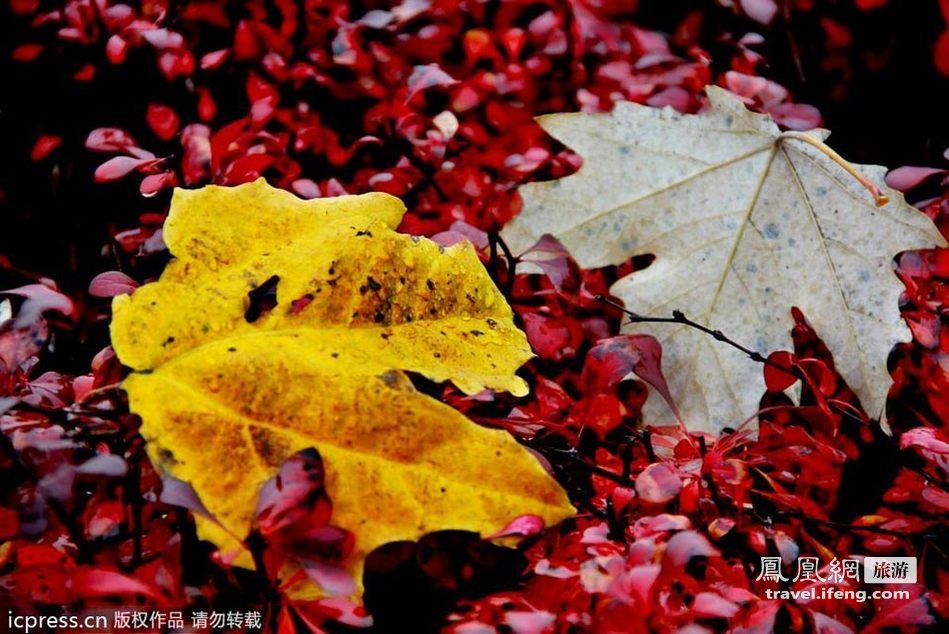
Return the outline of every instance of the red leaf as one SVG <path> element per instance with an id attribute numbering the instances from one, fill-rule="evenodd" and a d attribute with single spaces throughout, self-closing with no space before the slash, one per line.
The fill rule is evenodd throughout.
<path id="1" fill-rule="evenodd" d="M 109 38 L 106 45 L 106 55 L 111 64 L 119 64 L 125 61 L 129 46 L 127 41 L 117 34 L 113 34 Z"/>
<path id="2" fill-rule="evenodd" d="M 949 77 L 949 30 L 945 30 L 939 36 L 934 47 L 933 54 L 934 62 L 935 66 L 939 73 L 945 77 Z"/>
<path id="3" fill-rule="evenodd" d="M 699 592 L 695 597 L 692 609 L 697 616 L 704 618 L 716 618 L 729 619 L 735 616 L 740 610 L 739 606 L 716 593 L 710 592 Z"/>
<path id="4" fill-rule="evenodd" d="M 45 47 L 43 45 L 36 43 L 27 43 L 17 46 L 11 53 L 11 58 L 16 61 L 26 63 L 34 61 L 43 52 Z"/>
<path id="5" fill-rule="evenodd" d="M 189 77 L 194 73 L 195 67 L 195 60 L 192 52 L 188 50 L 169 49 L 165 49 L 158 55 L 158 63 L 159 69 L 168 82 L 172 81 L 180 77 Z"/>
<path id="6" fill-rule="evenodd" d="M 747 16 L 763 25 L 768 25 L 773 21 L 778 10 L 778 6 L 774 0 L 739 0 L 741 8 Z"/>
<path id="7" fill-rule="evenodd" d="M 806 358 L 798 360 L 798 366 L 816 385 L 819 392 L 825 396 L 830 396 L 834 394 L 837 388 L 838 378 L 835 372 L 831 371 L 823 360 Z"/>
<path id="8" fill-rule="evenodd" d="M 719 553 L 703 535 L 693 530 L 677 532 L 668 542 L 665 551 L 665 558 L 676 567 L 684 568 L 694 557 L 710 557 Z"/>
<path id="9" fill-rule="evenodd" d="M 238 24 L 234 34 L 234 42 L 233 49 L 236 60 L 249 60 L 259 58 L 263 53 L 257 37 L 253 29 L 252 22 L 245 20 L 241 20 Z"/>
<path id="10" fill-rule="evenodd" d="M 655 463 L 648 466 L 636 477 L 635 488 L 638 495 L 647 502 L 655 504 L 664 504 L 677 496 L 682 487 L 682 481 L 676 472 L 665 463 Z"/>
<path id="11" fill-rule="evenodd" d="M 100 152 L 123 152 L 136 145 L 135 141 L 130 134 L 121 129 L 115 128 L 98 128 L 91 131 L 88 135 L 85 142 L 85 147 L 90 150 Z"/>
<path id="12" fill-rule="evenodd" d="M 429 64 L 415 66 L 407 83 L 408 90 L 406 99 L 410 100 L 417 94 L 430 88 L 451 86 L 459 82 L 446 72 L 437 64 Z"/>
<path id="13" fill-rule="evenodd" d="M 123 273 L 116 271 L 107 271 L 96 276 L 91 282 L 89 288 L 89 293 L 94 296 L 99 297 L 113 297 L 118 295 L 131 294 L 138 286 L 137 282 Z"/>
<path id="14" fill-rule="evenodd" d="M 23 15 L 35 12 L 39 8 L 40 0 L 10 0 L 10 7 L 13 13 L 19 15 Z"/>
<path id="15" fill-rule="evenodd" d="M 672 397 L 661 368 L 661 346 L 654 337 L 647 335 L 623 335 L 599 341 L 587 356 L 603 362 L 604 378 L 614 383 L 631 371 L 655 389 L 679 418 L 678 409 Z"/>
<path id="16" fill-rule="evenodd" d="M 194 489 L 187 483 L 166 474 L 162 481 L 160 500 L 163 503 L 188 509 L 192 512 L 212 520 L 217 521 L 214 517 L 201 501 Z"/>
<path id="17" fill-rule="evenodd" d="M 552 236 L 545 235 L 519 257 L 522 262 L 532 264 L 540 268 L 558 291 L 574 294 L 579 291 L 577 282 L 580 278 L 579 267 L 561 243 Z"/>
<path id="18" fill-rule="evenodd" d="M 303 563 L 303 568 L 307 576 L 318 586 L 331 596 L 342 597 L 352 595 L 357 589 L 356 581 L 350 573 L 340 567 L 316 561 L 308 561 Z"/>
<path id="19" fill-rule="evenodd" d="M 184 39 L 181 34 L 166 28 L 152 28 L 141 31 L 141 36 L 150 44 L 156 48 L 161 49 L 174 49 L 181 48 L 184 44 Z"/>
<path id="20" fill-rule="evenodd" d="M 149 103 L 147 110 L 146 119 L 148 124 L 154 133 L 161 139 L 165 141 L 171 140 L 177 134 L 179 127 L 179 118 L 175 110 L 170 107 L 161 104 Z"/>
<path id="21" fill-rule="evenodd" d="M 57 312 L 68 318 L 75 318 L 78 314 L 76 307 L 71 299 L 59 291 L 44 284 L 30 284 L 16 288 L 0 291 L 0 293 L 14 295 L 25 298 L 27 302 L 22 306 L 16 320 L 18 322 L 26 321 L 36 315 L 48 312 Z"/>
<path id="22" fill-rule="evenodd" d="M 131 172 L 150 164 L 154 164 L 154 159 L 142 159 L 125 156 L 118 156 L 108 160 L 96 169 L 94 177 L 97 183 L 102 183 L 117 180 L 127 175 Z"/>
<path id="23" fill-rule="evenodd" d="M 198 87 L 198 94 L 199 98 L 198 105 L 198 116 L 202 121 L 207 122 L 211 121 L 215 117 L 217 110 L 217 105 L 210 91 L 205 87 Z"/>
<path id="24" fill-rule="evenodd" d="M 30 157 L 32 161 L 37 162 L 42 160 L 51 154 L 57 148 L 61 145 L 63 140 L 61 136 L 53 134 L 41 134 L 38 138 L 32 149 Z"/>
<path id="25" fill-rule="evenodd" d="M 83 66 L 73 74 L 73 79 L 79 82 L 88 82 L 93 80 L 96 74 L 97 70 L 96 66 L 90 63 Z"/>
<path id="26" fill-rule="evenodd" d="M 213 70 L 220 67 L 226 61 L 230 54 L 230 49 L 218 49 L 220 50 L 210 52 L 201 57 L 200 66 L 203 70 Z"/>
<path id="27" fill-rule="evenodd" d="M 947 170 L 932 168 L 908 166 L 904 166 L 890 171 L 886 176 L 886 183 L 891 187 L 901 191 L 906 192 L 914 188 L 931 176 L 937 175 L 946 174 Z"/>
<path id="28" fill-rule="evenodd" d="M 764 378 L 767 389 L 772 392 L 781 392 L 789 387 L 798 381 L 798 377 L 791 372 L 787 371 L 781 368 L 786 368 L 789 370 L 795 367 L 796 361 L 796 356 L 792 353 L 785 351 L 774 351 L 768 357 L 767 362 L 764 366 Z"/>
<path id="29" fill-rule="evenodd" d="M 807 104 L 787 103 L 782 103 L 767 108 L 767 111 L 778 124 L 788 129 L 804 131 L 811 130 L 820 126 L 822 122 L 822 118 L 819 110 L 815 107 Z"/>
<path id="30" fill-rule="evenodd" d="M 143 197 L 148 198 L 153 196 L 166 187 L 172 187 L 176 185 L 176 177 L 173 171 L 160 172 L 162 173 L 148 175 L 141 181 L 139 190 Z"/>
<path id="31" fill-rule="evenodd" d="M 531 536 L 540 533 L 544 527 L 544 522 L 542 518 L 536 515 L 526 514 L 518 517 L 513 520 L 501 530 L 486 539 L 493 539 L 515 535 L 522 536 Z"/>
<path id="32" fill-rule="evenodd" d="M 320 454 L 314 448 L 298 452 L 284 462 L 277 475 L 269 480 L 261 487 L 256 511 L 257 521 L 262 533 L 266 536 L 276 535 L 282 532 L 302 528 L 307 524 L 318 527 L 326 525 L 329 519 L 332 507 L 325 492 L 325 472 Z"/>
<path id="33" fill-rule="evenodd" d="M 154 598 L 155 594 L 152 588 L 133 578 L 121 573 L 109 570 L 83 567 L 78 570 L 72 582 L 78 593 L 84 596 L 122 596 L 137 595 Z"/>
<path id="34" fill-rule="evenodd" d="M 861 10 L 866 11 L 875 9 L 880 8 L 886 5 L 891 0 L 855 0 L 856 6 Z"/>
<path id="35" fill-rule="evenodd" d="M 0 507 L 0 539 L 7 540 L 16 537 L 20 529 L 18 513 L 14 510 L 4 507 Z"/>

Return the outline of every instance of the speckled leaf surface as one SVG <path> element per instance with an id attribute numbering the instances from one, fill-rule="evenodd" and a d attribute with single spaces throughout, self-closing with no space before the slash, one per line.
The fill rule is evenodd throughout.
<path id="1" fill-rule="evenodd" d="M 531 354 L 525 337 L 512 323 L 512 313 L 467 242 L 445 249 L 430 241 L 395 233 L 404 210 L 399 200 L 381 193 L 304 202 L 261 181 L 236 187 L 176 191 L 164 235 L 174 257 L 159 280 L 115 300 L 112 339 L 119 358 L 135 370 L 124 382 L 132 411 L 140 415 L 151 458 L 178 478 L 190 482 L 219 524 L 199 517 L 200 534 L 226 549 L 236 547 L 251 528 L 258 488 L 295 451 L 315 445 L 326 461 L 328 492 L 334 504 L 333 523 L 356 534 L 353 570 L 371 549 L 388 541 L 415 538 L 428 531 L 453 528 L 493 533 L 519 514 L 532 513 L 553 524 L 573 512 L 562 490 L 533 457 L 506 433 L 479 427 L 451 408 L 415 390 L 404 371 L 415 371 L 435 381 L 450 381 L 469 394 L 488 388 L 525 394 L 527 385 L 513 373 Z M 276 296 L 263 303 L 264 290 Z"/>
<path id="2" fill-rule="evenodd" d="M 871 166 L 855 167 L 887 193 L 891 202 L 878 208 L 866 190 L 823 152 L 799 139 L 783 137 L 771 118 L 750 112 L 730 92 L 709 87 L 710 111 L 695 116 L 620 102 L 611 114 L 556 114 L 539 119 L 545 130 L 584 157 L 580 172 L 557 181 L 524 186 L 524 210 L 502 235 L 517 252 L 547 232 L 557 236 L 585 268 L 620 263 L 637 254 L 655 254 L 654 264 L 617 282 L 612 290 L 633 312 L 667 316 L 675 309 L 763 353 L 790 348 L 791 306 L 800 307 L 836 356 L 838 369 L 871 414 L 882 415 L 890 382 L 885 363 L 893 344 L 910 339 L 897 307 L 902 286 L 893 272 L 892 260 L 899 252 L 945 244 L 930 220 L 883 185 L 884 168 Z M 655 334 L 663 343 L 665 373 L 687 423 L 693 428 L 713 430 L 739 423 L 754 412 L 764 388 L 760 367 L 736 351 L 692 329 L 676 324 L 636 324 L 633 330 Z M 650 398 L 644 411 L 649 422 L 668 422 L 672 415 L 660 399 Z M 822 129 L 805 133 L 821 141 L 829 134 Z"/>

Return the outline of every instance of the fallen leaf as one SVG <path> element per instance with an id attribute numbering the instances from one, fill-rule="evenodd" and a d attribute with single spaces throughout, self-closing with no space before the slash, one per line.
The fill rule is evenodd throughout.
<path id="1" fill-rule="evenodd" d="M 621 102 L 611 114 L 558 114 L 539 118 L 545 130 L 585 158 L 581 171 L 562 180 L 523 186 L 524 209 L 502 236 L 518 252 L 549 232 L 559 239 L 585 268 L 622 263 L 634 255 L 652 253 L 657 260 L 648 268 L 619 280 L 610 290 L 637 314 L 668 317 L 675 308 L 761 353 L 791 348 L 789 308 L 799 306 L 838 358 L 838 369 L 871 414 L 881 415 L 891 380 L 885 364 L 892 345 L 910 339 L 897 307 L 902 286 L 892 270 L 897 252 L 946 244 L 930 220 L 907 204 L 900 193 L 883 188 L 884 168 L 856 165 L 858 171 L 885 192 L 891 202 L 879 208 L 859 181 L 806 139 L 821 143 L 829 132 L 782 133 L 769 117 L 747 111 L 737 98 L 720 88 L 708 87 L 711 110 L 700 115 L 687 115 Z M 633 330 L 653 334 L 662 341 L 665 373 L 686 422 L 694 429 L 716 430 L 738 423 L 754 412 L 765 387 L 759 366 L 739 352 L 681 324 L 636 324 Z M 665 403 L 649 398 L 644 411 L 648 422 L 669 423 L 675 420 Z"/>
<path id="2" fill-rule="evenodd" d="M 574 513 L 564 493 L 531 454 L 506 433 L 477 426 L 455 410 L 417 391 L 403 371 L 413 371 L 437 382 L 449 380 L 468 394 L 488 388 L 524 395 L 528 386 L 513 373 L 531 354 L 525 337 L 513 324 L 511 311 L 467 242 L 448 248 L 395 232 L 405 209 L 398 199 L 381 193 L 305 201 L 260 180 L 246 185 L 176 191 L 163 235 L 174 258 L 159 280 L 113 300 L 112 342 L 120 361 L 136 370 L 123 383 L 154 461 L 176 477 L 191 484 L 214 519 L 198 516 L 200 534 L 225 549 L 238 546 L 251 528 L 259 487 L 295 452 L 314 445 L 325 458 L 334 524 L 356 534 L 353 571 L 371 549 L 393 540 L 415 539 L 426 532 L 449 528 L 494 533 L 522 514 L 535 514 L 552 524 Z M 250 557 L 239 551 L 236 561 L 246 565 Z"/>

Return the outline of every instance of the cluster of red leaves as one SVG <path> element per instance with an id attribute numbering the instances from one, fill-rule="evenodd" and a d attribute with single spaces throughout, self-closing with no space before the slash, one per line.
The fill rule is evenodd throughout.
<path id="1" fill-rule="evenodd" d="M 0 606 L 19 615 L 52 608 L 80 615 L 107 613 L 118 605 L 147 609 L 256 610 L 268 616 L 271 632 L 317 631 L 326 620 L 365 628 L 368 616 L 358 607 L 344 600 L 298 601 L 281 595 L 308 577 L 332 594 L 347 595 L 353 593 L 352 578 L 334 566 L 352 549 L 353 536 L 329 524 L 332 506 L 325 491 L 322 461 L 315 450 L 301 452 L 286 462 L 276 476 L 261 488 L 255 530 L 247 542 L 259 567 L 256 576 L 232 566 L 208 545 L 197 540 L 192 516 L 209 514 L 188 484 L 156 473 L 144 453 L 136 416 L 131 415 L 118 383 L 124 372 L 109 347 L 96 356 L 89 375 L 72 377 L 53 371 L 31 376 L 43 347 L 54 344 L 50 327 L 64 329 L 77 317 L 76 305 L 46 282 L 0 292 L 0 468 L 3 474 L 0 497 Z M 288 563 L 297 566 L 298 574 L 278 581 L 277 575 Z M 283 600 L 267 603 L 273 595 Z"/>
<path id="2" fill-rule="evenodd" d="M 197 545 L 186 509 L 161 502 L 162 482 L 143 455 L 135 418 L 129 415 L 121 393 L 114 388 L 122 371 L 109 348 L 97 356 L 88 375 L 72 377 L 51 370 L 34 377 L 39 352 L 56 341 L 52 332 L 62 332 L 76 318 L 77 306 L 47 281 L 3 292 L 0 313 L 7 312 L 0 326 L 0 464 L 3 471 L 0 521 L 1 601 L 5 608 L 32 613 L 41 605 L 69 606 L 80 612 L 112 605 L 115 597 L 168 608 L 181 604 L 189 589 L 199 586 L 188 577 L 208 577 L 209 569 L 184 566 L 184 557 Z M 219 583 L 204 579 L 204 594 L 212 601 Z"/>
<path id="3" fill-rule="evenodd" d="M 611 2 L 508 2 L 497 8 L 478 2 L 407 1 L 392 8 L 358 8 L 339 2 L 282 0 L 269 9 L 267 3 L 157 2 L 141 5 L 73 0 L 48 8 L 40 1 L 13 3 L 15 13 L 32 21 L 38 41 L 21 43 L 12 54 L 26 64 L 51 55 L 63 60 L 88 59 L 74 74 L 74 80 L 93 82 L 100 65 L 154 64 L 177 108 L 163 103 L 129 103 L 145 123 L 149 138 L 136 139 L 124 130 L 106 127 L 89 132 L 86 149 L 113 155 L 95 171 L 100 183 L 139 173 L 141 193 L 148 197 L 174 185 L 239 184 L 261 176 L 306 198 L 383 190 L 406 199 L 410 211 L 403 228 L 414 233 L 431 234 L 460 219 L 485 229 L 497 228 L 517 213 L 516 185 L 526 179 L 563 175 L 577 167 L 576 158 L 559 151 L 531 117 L 544 112 L 607 109 L 619 98 L 695 112 L 702 104 L 701 88 L 713 82 L 725 85 L 790 127 L 812 127 L 820 121 L 815 108 L 793 104 L 786 89 L 755 76 L 765 62 L 754 50 L 761 37 L 753 36 L 731 41 L 732 58 L 718 74 L 698 40 L 702 30 L 685 23 L 673 40 L 617 19 L 637 8 L 635 0 Z M 61 137 L 51 132 L 38 138 L 32 157 L 41 161 L 57 149 Z"/>
<path id="4" fill-rule="evenodd" d="M 943 346 L 907 346 L 918 354 L 898 362 L 891 420 L 897 432 L 891 436 L 866 414 L 835 370 L 834 359 L 801 314 L 795 310 L 794 352 L 775 352 L 763 370 L 769 390 L 762 398 L 756 435 L 746 421 L 718 437 L 686 435 L 679 429 L 642 427 L 639 410 L 645 391 L 633 374 L 666 395 L 657 342 L 643 335 L 615 335 L 619 316 L 597 298 L 616 271 L 580 271 L 566 253 L 546 238 L 523 258 L 542 272 L 517 274 L 511 299 L 540 358 L 529 364 L 533 398 L 529 403 L 493 403 L 490 399 L 448 398 L 478 421 L 507 428 L 543 454 L 568 486 L 581 512 L 575 520 L 536 537 L 524 551 L 529 561 L 523 587 L 467 602 L 450 617 L 452 632 L 631 631 L 813 631 L 832 632 L 924 629 L 949 616 L 947 562 L 939 544 L 945 540 L 949 441 L 942 383 L 922 374 L 944 358 Z M 836 587 L 842 590 L 874 589 L 849 580 L 835 584 L 828 570 L 832 561 L 860 555 L 919 556 L 919 583 L 911 587 L 911 600 L 769 600 L 764 590 Z M 900 271 L 911 292 L 926 287 L 927 305 L 907 306 L 907 319 L 919 320 L 923 310 L 938 321 L 944 306 L 935 296 L 946 282 L 934 265 L 946 255 L 938 252 L 904 254 Z M 760 557 L 780 556 L 792 578 L 797 557 L 819 557 L 824 583 L 812 580 L 777 584 L 758 580 Z M 800 403 L 794 404 L 782 391 L 800 381 Z M 928 264 L 914 271 L 905 267 L 909 261 Z M 903 408 L 915 409 L 913 419 L 906 419 Z"/>
<path id="5" fill-rule="evenodd" d="M 896 409 L 893 413 L 894 423 L 903 431 L 922 426 L 946 430 L 949 425 L 949 407 L 944 396 L 949 388 L 949 381 L 944 370 L 945 356 L 949 348 L 949 320 L 945 317 L 949 300 L 949 252 L 939 249 L 925 252 L 908 252 L 900 255 L 896 271 L 907 288 L 902 300 L 902 313 L 914 335 L 914 345 L 898 348 L 899 360 L 894 373 L 895 387 L 891 393 Z M 915 197 L 917 206 L 930 216 L 944 235 L 949 235 L 949 169 L 902 166 L 887 175 L 888 184 Z M 945 158 L 949 162 L 949 148 Z"/>
<path id="6" fill-rule="evenodd" d="M 95 82 L 104 69 L 128 64 L 167 83 L 168 100 L 129 104 L 144 123 L 139 129 L 98 128 L 85 134 L 85 150 L 105 155 L 95 179 L 110 182 L 137 173 L 142 194 L 163 200 L 170 185 L 237 184 L 261 176 L 306 198 L 381 189 L 403 197 L 411 211 L 402 228 L 447 242 L 472 239 L 513 306 L 537 356 L 525 370 L 533 395 L 521 401 L 423 385 L 479 422 L 507 429 L 545 458 L 578 507 L 577 518 L 545 531 L 531 518 L 519 518 L 505 533 L 523 538 L 518 552 L 465 533 L 447 531 L 379 549 L 367 562 L 365 603 L 378 629 L 427 632 L 447 623 L 454 632 L 629 631 L 838 631 L 924 628 L 947 615 L 945 557 L 947 446 L 945 291 L 949 276 L 944 251 L 904 254 L 899 271 L 907 287 L 904 309 L 917 341 L 896 354 L 889 437 L 865 414 L 834 370 L 833 358 L 798 314 L 794 352 L 777 357 L 793 374 L 769 370 L 757 437 L 746 422 L 717 438 L 643 426 L 640 411 L 649 384 L 662 395 L 661 350 L 649 337 L 618 334 L 623 315 L 599 298 L 616 278 L 649 263 L 638 259 L 616 269 L 582 271 L 558 243 L 546 239 L 515 260 L 494 233 L 518 211 L 517 184 L 571 172 L 580 161 L 546 137 L 531 117 L 558 110 L 606 110 L 619 98 L 692 112 L 703 107 L 702 87 L 718 82 L 791 129 L 812 127 L 821 121 L 816 109 L 794 103 L 784 87 L 761 76 L 760 35 L 703 32 L 700 14 L 691 13 L 669 38 L 634 24 L 636 1 L 569 1 L 341 3 L 316 0 L 228 3 L 197 1 L 124 4 L 93 0 L 10 0 L 16 19 L 31 22 L 33 37 L 12 51 L 24 65 L 52 55 L 79 82 Z M 105 313 L 59 293 L 51 281 L 38 278 L 0 296 L 0 604 L 19 613 L 47 610 L 91 611 L 119 603 L 163 608 L 262 610 L 268 627 L 280 632 L 346 631 L 367 626 L 366 614 L 342 600 L 296 601 L 287 594 L 304 577 L 338 594 L 351 589 L 334 565 L 351 548 L 351 536 L 333 527 L 318 455 L 306 451 L 291 459 L 261 492 L 257 529 L 248 542 L 257 560 L 256 574 L 232 566 L 195 537 L 192 514 L 205 512 L 189 487 L 154 473 L 117 384 L 123 373 L 108 347 L 95 357 L 89 374 L 76 377 L 47 370 L 42 363 L 59 335 Z M 840 602 L 768 600 L 757 577 L 760 556 L 839 558 L 875 554 L 920 556 L 920 579 L 909 601 Z M 113 236 L 115 251 L 125 271 L 98 276 L 89 291 L 103 297 L 131 291 L 165 262 L 160 212 Z M 31 159 L 44 162 L 69 149 L 52 129 L 38 138 Z M 774 2 L 732 3 L 755 19 Z M 947 194 L 925 208 L 945 226 Z M 800 380 L 802 401 L 793 405 L 780 390 Z M 727 52 L 712 63 L 705 41 Z M 288 564 L 299 569 L 290 579 L 276 579 Z"/>
<path id="7" fill-rule="evenodd" d="M 813 0 L 794 0 L 783 2 L 776 0 L 716 0 L 721 4 L 765 26 L 770 25 L 777 21 L 785 21 L 789 23 L 794 20 L 796 14 L 815 12 L 820 3 Z M 843 73 L 841 91 L 849 82 L 849 64 L 844 60 L 844 55 L 852 43 L 851 32 L 846 24 L 827 15 L 821 15 L 820 25 L 827 39 L 828 55 L 824 61 L 824 70 L 838 70 Z M 932 59 L 936 70 L 949 78 L 949 1 L 939 0 L 939 8 L 944 24 L 942 31 L 932 46 Z M 872 12 L 885 7 L 894 0 L 852 0 L 855 10 L 862 12 Z M 877 65 L 882 61 L 869 57 L 865 60 L 871 65 Z"/>

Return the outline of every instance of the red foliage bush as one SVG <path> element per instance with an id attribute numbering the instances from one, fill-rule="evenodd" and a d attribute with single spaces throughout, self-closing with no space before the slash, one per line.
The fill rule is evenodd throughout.
<path id="1" fill-rule="evenodd" d="M 533 395 L 517 401 L 506 395 L 465 397 L 449 387 L 420 384 L 481 423 L 507 429 L 546 460 L 579 509 L 576 518 L 545 531 L 528 517 L 509 528 L 521 537 L 517 552 L 453 530 L 381 548 L 367 562 L 366 606 L 381 631 L 508 631 L 824 631 L 924 629 L 947 617 L 945 539 L 947 451 L 945 292 L 949 274 L 945 251 L 902 254 L 898 269 L 907 289 L 902 305 L 916 340 L 894 353 L 888 435 L 861 407 L 834 369 L 834 360 L 801 314 L 795 314 L 794 351 L 780 354 L 794 376 L 764 367 L 771 391 L 762 397 L 758 435 L 742 420 L 719 438 L 642 425 L 645 383 L 661 390 L 660 349 L 652 338 L 618 334 L 623 314 L 601 298 L 617 277 L 650 263 L 641 258 L 616 268 L 584 271 L 551 239 L 514 259 L 496 234 L 518 211 L 518 183 L 568 174 L 580 159 L 544 135 L 532 116 L 560 110 L 606 110 L 619 98 L 692 112 L 704 107 L 703 86 L 722 84 L 788 128 L 819 125 L 818 110 L 794 102 L 786 88 L 766 76 L 761 37 L 704 27 L 702 12 L 687 13 L 670 37 L 638 26 L 636 0 L 357 3 L 294 1 L 112 3 L 104 0 L 10 0 L 9 11 L 25 35 L 9 51 L 13 64 L 54 66 L 73 84 L 97 86 L 120 68 L 142 76 L 160 88 L 128 95 L 119 127 L 42 130 L 22 159 L 66 166 L 81 152 L 102 155 L 92 177 L 106 189 L 134 180 L 160 211 L 171 187 L 242 183 L 261 176 L 305 198 L 380 190 L 403 197 L 410 210 L 401 228 L 449 243 L 465 236 L 479 246 L 485 264 L 508 296 L 537 356 L 524 370 Z M 67 371 L 62 342 L 78 341 L 88 349 L 108 310 L 82 293 L 63 294 L 51 280 L 16 269 L 0 255 L 0 268 L 25 284 L 0 295 L 0 605 L 19 613 L 66 609 L 80 614 L 120 603 L 167 609 L 259 609 L 268 628 L 279 631 L 346 631 L 368 625 L 367 612 L 339 599 L 300 601 L 285 592 L 304 576 L 344 595 L 332 565 L 351 548 L 351 536 L 334 528 L 318 454 L 304 452 L 288 462 L 263 493 L 258 529 L 249 541 L 259 566 L 254 572 L 232 567 L 195 535 L 192 514 L 204 512 L 190 488 L 153 471 L 118 383 L 123 373 L 109 347 L 96 354 L 88 374 Z M 820 557 L 826 579 L 832 561 L 860 555 L 918 556 L 921 570 L 909 601 L 769 600 L 765 590 L 809 587 L 811 580 L 774 584 L 760 579 L 760 557 Z M 168 255 L 161 238 L 162 213 L 143 213 L 135 224 L 115 212 L 112 248 L 120 269 L 94 278 L 89 294 L 101 297 L 127 292 L 158 274 Z M 825 60 L 846 72 L 847 29 L 825 20 L 828 45 L 842 52 Z M 923 207 L 946 229 L 949 189 Z M 767 22 L 772 2 L 740 2 L 736 8 Z M 295 579 L 274 578 L 287 557 L 303 565 Z M 781 392 L 795 381 L 802 385 L 799 406 Z M 850 578 L 820 585 L 867 589 Z"/>

